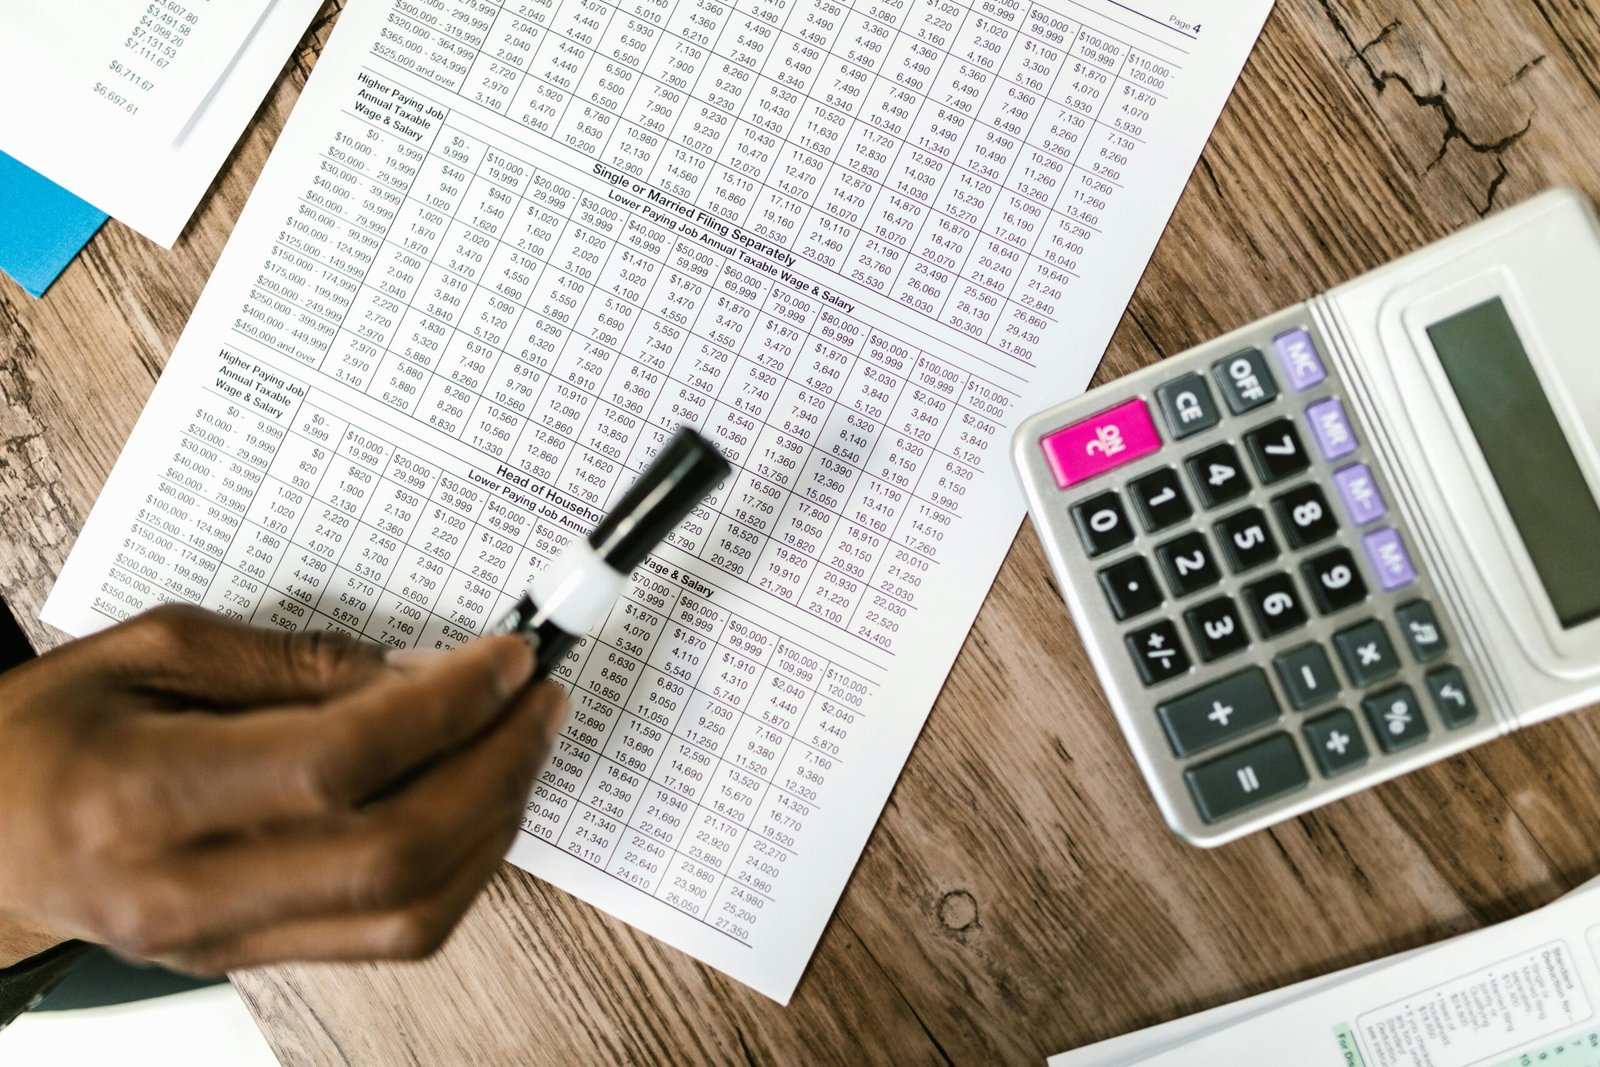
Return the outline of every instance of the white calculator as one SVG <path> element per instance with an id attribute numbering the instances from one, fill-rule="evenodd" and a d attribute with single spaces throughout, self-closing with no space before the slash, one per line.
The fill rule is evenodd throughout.
<path id="1" fill-rule="evenodd" d="M 1012 448 L 1036 527 L 1121 727 L 1169 825 L 1191 844 L 1214 846 L 1600 697 L 1600 223 L 1586 198 L 1556 189 L 1305 302 L 1027 419 Z"/>

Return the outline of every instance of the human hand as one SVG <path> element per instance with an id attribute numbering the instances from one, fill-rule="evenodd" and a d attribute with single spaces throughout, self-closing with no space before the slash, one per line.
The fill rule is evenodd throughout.
<path id="1" fill-rule="evenodd" d="M 485 638 L 448 654 L 384 656 L 379 648 L 325 634 L 292 635 L 241 626 L 199 609 L 171 605 L 66 646 L 0 676 L 0 916 L 10 919 L 10 943 L 34 946 L 77 937 L 190 972 L 215 973 L 287 961 L 421 957 L 441 945 L 511 846 L 535 775 L 567 716 L 566 695 L 551 683 L 528 687 L 534 659 L 521 637 Z"/>

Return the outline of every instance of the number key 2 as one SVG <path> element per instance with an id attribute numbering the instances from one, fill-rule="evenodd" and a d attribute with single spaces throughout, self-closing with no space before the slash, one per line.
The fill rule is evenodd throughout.
<path id="1" fill-rule="evenodd" d="M 1181 598 L 1216 584 L 1221 578 L 1221 573 L 1202 535 L 1197 532 L 1190 532 L 1158 547 L 1156 553 L 1174 596 Z"/>

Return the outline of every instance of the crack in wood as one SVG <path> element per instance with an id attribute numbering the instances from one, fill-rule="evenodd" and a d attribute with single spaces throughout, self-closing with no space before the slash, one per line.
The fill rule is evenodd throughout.
<path id="1" fill-rule="evenodd" d="M 1330 23 L 1351 50 L 1350 58 L 1359 63 L 1376 93 L 1382 96 L 1391 84 L 1399 86 L 1417 107 L 1435 112 L 1443 124 L 1438 150 L 1421 172 L 1426 175 L 1444 160 L 1452 144 L 1459 143 L 1472 153 L 1493 157 L 1496 171 L 1487 184 L 1482 203 L 1472 205 L 1480 219 L 1493 211 L 1497 192 L 1509 175 L 1503 156 L 1530 131 L 1537 108 L 1532 108 L 1521 127 L 1493 140 L 1480 140 L 1467 132 L 1449 95 L 1448 82 L 1441 77 L 1437 91 L 1426 91 L 1417 87 L 1408 75 L 1379 64 L 1369 53 L 1403 27 L 1402 19 L 1393 19 L 1365 44 L 1358 44 L 1352 32 L 1335 9 L 1333 0 L 1318 0 L 1319 5 Z M 1506 84 L 1512 84 L 1546 58 L 1541 55 L 1528 60 Z"/>

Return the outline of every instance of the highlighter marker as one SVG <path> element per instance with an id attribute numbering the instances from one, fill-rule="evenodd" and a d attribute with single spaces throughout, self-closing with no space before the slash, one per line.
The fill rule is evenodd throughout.
<path id="1" fill-rule="evenodd" d="M 573 645 L 602 622 L 623 591 L 630 573 L 732 470 L 715 446 L 687 425 L 679 429 L 586 540 L 576 540 L 537 577 L 515 606 L 488 632 L 524 634 L 537 638 L 535 680 L 546 678 Z"/>

